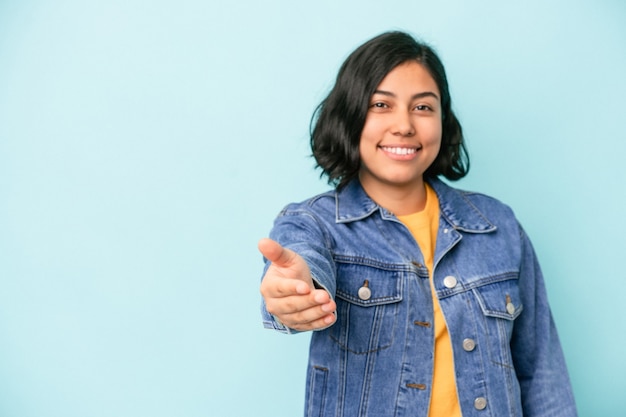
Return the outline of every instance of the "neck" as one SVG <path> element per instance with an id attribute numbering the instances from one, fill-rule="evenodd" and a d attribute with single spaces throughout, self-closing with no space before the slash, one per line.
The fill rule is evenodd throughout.
<path id="1" fill-rule="evenodd" d="M 370 198 L 378 204 L 396 215 L 401 216 L 418 212 L 423 210 L 426 204 L 426 192 L 425 183 L 421 177 L 419 182 L 414 182 L 410 184 L 402 185 L 391 184 L 384 187 L 377 187 L 367 183 L 361 180 L 361 185 Z"/>

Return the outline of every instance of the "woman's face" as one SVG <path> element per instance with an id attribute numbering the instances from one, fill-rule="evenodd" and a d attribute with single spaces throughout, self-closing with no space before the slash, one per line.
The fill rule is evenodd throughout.
<path id="1" fill-rule="evenodd" d="M 435 81 L 424 67 L 415 61 L 409 61 L 394 68 L 382 81 L 371 98 L 359 146 L 361 165 L 359 175 L 362 185 L 369 194 L 384 194 L 390 190 L 421 185 L 423 181 L 423 174 L 435 159 L 441 146 L 442 128 L 442 116 L 439 90 Z"/>

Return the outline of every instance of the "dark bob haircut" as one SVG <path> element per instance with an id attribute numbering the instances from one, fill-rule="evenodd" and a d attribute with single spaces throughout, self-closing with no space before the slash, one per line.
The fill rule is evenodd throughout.
<path id="1" fill-rule="evenodd" d="M 322 176 L 327 175 L 329 183 L 341 188 L 358 175 L 360 166 L 359 143 L 371 98 L 378 86 L 389 72 L 399 65 L 414 60 L 425 67 L 437 85 L 441 96 L 442 116 L 442 141 L 440 151 L 431 166 L 424 173 L 424 178 L 432 178 L 441 175 L 450 180 L 457 180 L 465 176 L 469 169 L 469 158 L 464 144 L 461 125 L 451 109 L 451 101 L 448 84 L 443 64 L 432 48 L 425 44 L 418 42 L 411 36 L 405 33 L 396 31 L 384 33 L 368 41 L 355 50 L 341 66 L 334 86 L 327 97 L 323 100 L 314 113 L 311 125 L 311 148 L 318 167 L 322 169 Z"/>

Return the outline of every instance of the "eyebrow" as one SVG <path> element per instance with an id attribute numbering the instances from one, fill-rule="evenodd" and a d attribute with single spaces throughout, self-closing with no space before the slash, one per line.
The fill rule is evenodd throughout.
<path id="1" fill-rule="evenodd" d="M 424 91 L 426 92 L 422 92 L 414 94 L 411 98 L 413 100 L 422 98 L 427 97 L 433 97 L 439 101 L 439 97 L 434 92 L 428 91 Z M 377 90 L 372 94 L 378 94 L 396 98 L 395 94 L 391 92 L 383 90 Z"/>

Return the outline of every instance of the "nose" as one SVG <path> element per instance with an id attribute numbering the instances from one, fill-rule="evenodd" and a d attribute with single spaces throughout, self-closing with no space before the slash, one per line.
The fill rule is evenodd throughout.
<path id="1" fill-rule="evenodd" d="M 395 115 L 394 120 L 393 131 L 394 135 L 405 136 L 413 136 L 415 133 L 415 128 L 410 112 L 406 111 L 398 111 Z"/>

